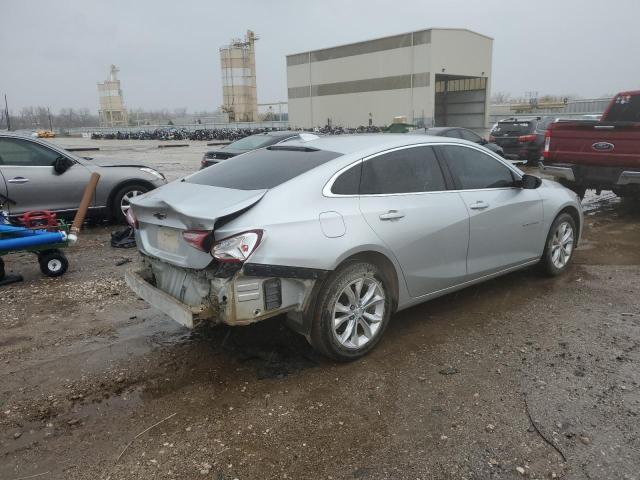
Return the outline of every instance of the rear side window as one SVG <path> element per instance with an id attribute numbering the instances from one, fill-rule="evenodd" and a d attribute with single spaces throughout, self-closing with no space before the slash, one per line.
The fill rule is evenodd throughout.
<path id="1" fill-rule="evenodd" d="M 536 131 L 540 132 L 544 132 L 548 128 L 550 124 L 554 122 L 555 118 L 556 117 L 547 117 L 549 118 L 544 118 L 537 122 Z"/>
<path id="2" fill-rule="evenodd" d="M 503 188 L 513 186 L 514 178 L 510 169 L 492 157 L 475 149 L 461 146 L 449 145 L 445 146 L 438 146 L 438 152 L 445 160 L 450 171 L 460 188 L 465 189 Z"/>
<path id="3" fill-rule="evenodd" d="M 335 152 L 323 150 L 314 150 L 302 147 L 284 146 L 276 146 L 249 152 L 219 163 L 186 177 L 185 182 L 232 189 L 247 190 L 257 190 L 273 188 L 341 155 Z"/>
<path id="4" fill-rule="evenodd" d="M 357 195 L 359 191 L 360 181 L 361 178 L 362 162 L 358 162 L 358 164 L 350 168 L 341 174 L 334 182 L 331 188 L 331 193 L 339 195 Z"/>
<path id="5" fill-rule="evenodd" d="M 499 122 L 494 128 L 491 132 L 492 135 L 497 136 L 518 136 L 526 134 L 533 132 L 535 126 L 535 122 L 531 121 L 527 121 L 523 122 Z"/>
<path id="6" fill-rule="evenodd" d="M 406 148 L 375 157 L 364 162 L 362 169 L 360 188 L 360 194 L 364 195 L 371 194 L 389 194 L 437 191 L 446 190 L 445 180 L 432 148 L 428 147 Z"/>

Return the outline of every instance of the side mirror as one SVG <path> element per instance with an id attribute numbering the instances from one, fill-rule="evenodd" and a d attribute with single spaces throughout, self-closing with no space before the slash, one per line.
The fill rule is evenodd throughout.
<path id="1" fill-rule="evenodd" d="M 542 182 L 540 178 L 533 175 L 524 174 L 521 179 L 521 180 L 517 182 L 519 187 L 523 189 L 536 189 L 541 186 Z"/>
<path id="2" fill-rule="evenodd" d="M 75 163 L 67 157 L 63 156 L 59 156 L 53 163 L 53 167 L 56 174 L 60 175 L 67 171 Z"/>

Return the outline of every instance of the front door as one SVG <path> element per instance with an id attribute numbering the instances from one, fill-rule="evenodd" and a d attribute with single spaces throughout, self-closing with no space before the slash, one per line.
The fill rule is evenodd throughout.
<path id="1" fill-rule="evenodd" d="M 68 170 L 61 174 L 56 174 L 53 167 L 53 162 L 62 154 L 46 146 L 26 139 L 2 137 L 0 141 L 0 171 L 5 180 L 7 196 L 17 203 L 9 206 L 9 211 L 12 216 L 21 214 L 27 211 L 38 210 L 69 211 L 77 209 L 90 176 L 89 170 L 79 163 L 75 162 Z"/>
<path id="2" fill-rule="evenodd" d="M 466 276 L 466 260 L 469 231 L 469 217 L 464 203 L 457 193 L 448 191 L 441 168 L 432 148 L 428 146 L 412 146 L 399 149 L 367 159 L 363 162 L 360 189 L 360 209 L 370 227 L 394 254 L 402 269 L 410 296 L 417 297 L 441 290 L 463 282 Z"/>
<path id="3" fill-rule="evenodd" d="M 503 163 L 478 148 L 460 145 L 443 145 L 436 148 L 437 152 L 446 162 L 470 216 L 469 251 L 467 261 L 467 268 L 470 279 L 481 277 L 540 257 L 544 240 L 542 199 L 537 191 L 515 187 L 516 174 Z"/>

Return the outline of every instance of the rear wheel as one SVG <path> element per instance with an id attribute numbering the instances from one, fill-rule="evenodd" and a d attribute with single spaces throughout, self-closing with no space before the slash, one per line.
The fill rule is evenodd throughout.
<path id="1" fill-rule="evenodd" d="M 557 276 L 564 272 L 567 268 L 572 258 L 577 236 L 576 224 L 572 216 L 566 213 L 561 213 L 554 221 L 550 229 L 541 261 L 541 266 L 544 272 L 550 276 Z"/>
<path id="2" fill-rule="evenodd" d="M 111 212 L 114 220 L 119 223 L 126 223 L 126 214 L 130 206 L 130 201 L 134 198 L 150 190 L 148 186 L 141 184 L 129 184 L 121 188 L 114 194 L 112 202 Z"/>
<path id="3" fill-rule="evenodd" d="M 388 324 L 392 307 L 391 291 L 388 282 L 382 273 L 375 265 L 365 262 L 349 263 L 338 269 L 326 280 L 317 297 L 310 338 L 311 345 L 321 353 L 337 361 L 352 361 L 365 355 L 376 346 Z"/>
<path id="4" fill-rule="evenodd" d="M 65 255 L 59 250 L 49 250 L 40 254 L 38 258 L 41 271 L 44 275 L 51 277 L 58 277 L 64 274 L 68 268 L 68 261 Z"/>

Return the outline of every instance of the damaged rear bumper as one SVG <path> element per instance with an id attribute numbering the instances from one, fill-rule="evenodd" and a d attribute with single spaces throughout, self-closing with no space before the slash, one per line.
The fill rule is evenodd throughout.
<path id="1" fill-rule="evenodd" d="M 314 285 L 324 274 L 321 270 L 276 266 L 249 264 L 227 278 L 216 277 L 213 271 L 187 269 L 175 266 L 151 257 L 144 256 L 141 268 L 128 271 L 125 275 L 125 282 L 138 296 L 182 325 L 192 329 L 204 321 L 212 324 L 245 325 L 285 313 L 298 321 L 310 302 Z"/>

